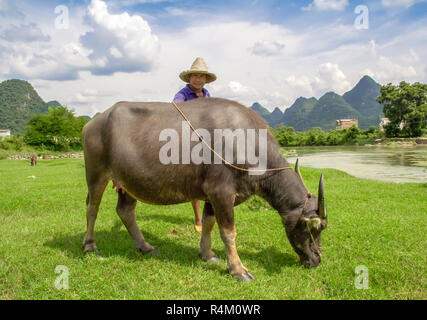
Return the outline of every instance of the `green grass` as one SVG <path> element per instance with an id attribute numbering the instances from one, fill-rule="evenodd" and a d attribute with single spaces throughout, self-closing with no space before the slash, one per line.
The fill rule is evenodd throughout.
<path id="1" fill-rule="evenodd" d="M 225 251 L 216 225 L 212 237 L 212 248 L 222 260 L 217 264 L 205 263 L 198 258 L 199 235 L 193 231 L 193 213 L 190 203 L 171 206 L 155 206 L 138 203 L 136 210 L 137 222 L 147 240 L 159 250 L 159 256 L 142 256 L 135 249 L 131 238 L 115 212 L 117 196 L 110 183 L 102 201 L 95 229 L 95 237 L 100 255 L 83 255 L 81 245 L 86 228 L 85 201 L 87 190 L 82 159 L 40 160 L 36 167 L 30 167 L 28 161 L 0 160 L 0 299 L 426 299 L 426 276 L 427 184 L 395 184 L 358 179 L 336 170 L 324 170 L 329 226 L 322 234 L 323 260 L 318 268 L 306 269 L 301 266 L 287 239 L 278 214 L 272 210 L 252 210 L 246 203 L 236 207 L 237 248 L 243 263 L 257 278 L 249 283 L 239 283 L 226 272 Z M 65 265 L 69 271 L 69 290 L 57 290 L 54 285 L 57 275 L 54 271 L 57 265 Z M 355 288 L 355 267 L 365 265 L 369 271 L 369 289 L 359 290 Z M 320 169 L 301 168 L 305 183 L 312 192 L 316 193 Z"/>

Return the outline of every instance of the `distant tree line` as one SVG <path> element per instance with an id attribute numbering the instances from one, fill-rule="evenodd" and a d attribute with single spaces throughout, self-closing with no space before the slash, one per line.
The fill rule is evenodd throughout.
<path id="1" fill-rule="evenodd" d="M 75 117 L 74 111 L 61 106 L 55 108 L 49 107 L 48 112 L 44 113 L 35 114 L 28 120 L 25 132 L 22 136 L 13 135 L 12 137 L 4 139 L 0 141 L 0 149 L 21 151 L 25 145 L 39 148 L 45 150 L 59 151 L 82 150 L 82 129 L 88 121 L 84 116 Z"/>
<path id="2" fill-rule="evenodd" d="M 353 126 L 347 129 L 333 130 L 327 133 L 318 127 L 312 128 L 310 131 L 298 132 L 291 127 L 280 126 L 275 129 L 270 129 L 281 146 L 302 146 L 341 145 L 374 143 L 376 139 L 380 139 L 386 136 L 384 132 L 373 126 L 365 130 L 361 130 L 355 126 Z"/>
<path id="3" fill-rule="evenodd" d="M 50 106 L 47 114 L 39 114 L 33 115 L 29 120 L 24 135 L 24 140 L 28 145 L 35 146 L 42 146 L 48 149 L 57 151 L 76 150 L 82 149 L 82 129 L 88 121 L 84 116 L 75 117 L 74 112 L 69 110 L 65 107 L 52 108 Z"/>

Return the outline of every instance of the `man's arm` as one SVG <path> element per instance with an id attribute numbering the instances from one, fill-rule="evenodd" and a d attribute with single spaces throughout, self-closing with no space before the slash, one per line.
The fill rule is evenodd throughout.
<path id="1" fill-rule="evenodd" d="M 175 95 L 175 96 L 173 100 L 175 102 L 183 102 L 185 101 L 185 97 L 184 94 L 183 94 L 179 92 Z"/>

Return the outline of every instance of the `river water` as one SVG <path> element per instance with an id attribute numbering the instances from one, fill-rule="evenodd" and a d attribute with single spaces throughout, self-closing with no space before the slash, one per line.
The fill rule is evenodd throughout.
<path id="1" fill-rule="evenodd" d="M 340 147 L 309 147 L 285 148 L 286 151 L 295 150 L 298 157 L 300 165 L 315 168 L 334 168 L 348 173 L 356 177 L 376 180 L 398 182 L 410 182 L 427 183 L 427 146 L 402 147 L 388 146 L 354 146 Z M 286 156 L 288 162 L 295 163 L 297 156 Z"/>

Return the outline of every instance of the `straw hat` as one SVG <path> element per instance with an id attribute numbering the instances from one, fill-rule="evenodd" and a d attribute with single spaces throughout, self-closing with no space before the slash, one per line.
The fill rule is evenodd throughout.
<path id="1" fill-rule="evenodd" d="M 179 76 L 182 81 L 189 83 L 190 75 L 193 74 L 205 74 L 206 76 L 206 83 L 208 83 L 212 82 L 216 80 L 216 75 L 212 73 L 209 73 L 208 70 L 207 66 L 203 58 L 199 57 L 193 62 L 193 63 L 190 69 L 191 70 L 183 71 Z"/>

